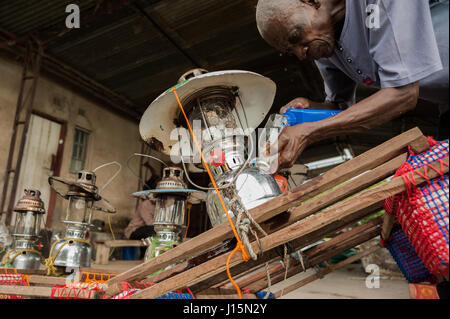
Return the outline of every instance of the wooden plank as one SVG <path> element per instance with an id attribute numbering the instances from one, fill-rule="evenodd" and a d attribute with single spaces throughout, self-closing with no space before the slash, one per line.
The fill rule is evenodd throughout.
<path id="1" fill-rule="evenodd" d="M 23 269 L 5 268 L 0 268 L 0 274 L 3 273 L 13 273 L 15 272 L 21 274 L 29 274 L 44 275 L 48 272 L 47 271 L 43 269 Z"/>
<path id="2" fill-rule="evenodd" d="M 416 154 L 421 153 L 429 149 L 430 148 L 430 144 L 428 141 L 427 137 L 423 136 L 409 144 L 410 147 Z"/>
<path id="3" fill-rule="evenodd" d="M 108 264 L 110 255 L 110 248 L 104 244 L 102 243 L 103 244 L 98 243 L 96 246 L 96 253 L 95 260 L 95 264 L 104 265 Z"/>
<path id="4" fill-rule="evenodd" d="M 44 276 L 36 275 L 29 275 L 28 279 L 30 284 L 49 285 L 64 285 L 69 280 L 63 277 Z"/>
<path id="5" fill-rule="evenodd" d="M 46 297 L 50 297 L 52 292 L 52 287 L 29 286 L 14 286 L 0 285 L 0 295 L 2 294 L 15 295 L 25 296 Z"/>
<path id="6" fill-rule="evenodd" d="M 309 249 L 304 252 L 307 262 L 305 259 L 305 268 L 308 268 L 328 260 L 333 257 L 345 251 L 369 240 L 380 234 L 380 227 L 382 222 L 381 218 L 377 218 L 337 236 L 326 242 L 320 244 Z M 248 278 L 242 281 L 238 281 L 238 285 L 243 288 L 247 288 L 253 292 L 260 291 L 268 286 L 265 269 L 252 278 Z M 285 268 L 281 265 L 274 267 L 272 276 L 278 276 L 271 278 L 272 284 L 282 280 L 284 277 Z M 306 270 L 293 258 L 291 258 L 290 268 L 295 266 L 296 270 L 295 273 L 301 272 Z"/>
<path id="7" fill-rule="evenodd" d="M 353 159 L 334 168 L 328 171 L 322 175 L 294 189 L 251 210 L 250 213 L 255 220 L 259 223 L 263 222 L 286 210 L 335 186 L 366 171 L 374 168 L 399 155 L 404 152 L 407 146 L 417 140 L 423 138 L 423 135 L 419 128 L 414 128 L 358 156 Z M 228 223 L 223 223 L 185 242 L 157 257 L 132 268 L 113 278 L 108 283 L 108 287 L 106 291 L 107 296 L 113 296 L 121 291 L 121 282 L 139 280 L 145 276 L 165 267 L 219 244 L 223 241 L 233 236 L 231 228 Z"/>
<path id="8" fill-rule="evenodd" d="M 372 185 L 385 179 L 393 174 L 406 160 L 407 153 L 404 153 L 368 172 L 353 179 L 333 190 L 327 192 L 302 204 L 289 213 L 288 217 L 284 216 L 278 216 L 266 224 L 264 228 L 269 233 L 287 226 L 297 221 L 313 214 L 351 195 L 363 190 Z"/>
<path id="9" fill-rule="evenodd" d="M 399 193 L 405 190 L 404 180 L 400 177 L 396 177 L 390 181 L 374 188 L 368 190 L 350 199 L 346 200 L 315 215 L 314 218 L 307 218 L 274 233 L 262 238 L 261 243 L 265 250 L 269 250 L 292 240 L 306 235 L 334 222 L 356 213 L 362 209 L 369 207 L 376 204 L 389 197 Z M 199 266 L 190 269 L 178 275 L 172 277 L 151 287 L 149 287 L 131 296 L 132 299 L 149 298 L 155 298 L 173 290 L 189 285 L 213 276 L 225 269 L 228 255 L 221 255 Z M 420 168 L 413 172 L 415 176 L 414 181 L 416 185 L 422 183 L 426 180 L 417 173 L 424 174 L 424 168 Z M 229 263 L 231 267 L 243 262 L 241 255 L 237 253 L 230 258 Z M 437 177 L 439 174 L 433 170 L 429 170 L 428 175 L 430 179 Z M 251 246 L 256 251 L 258 251 L 259 244 L 255 241 Z M 440 168 L 440 162 L 435 162 L 431 165 L 439 170 Z M 444 173 L 448 172 L 448 166 L 444 167 Z M 443 161 L 448 165 L 448 156 Z"/>
<path id="10" fill-rule="evenodd" d="M 356 222 L 367 216 L 373 215 L 373 214 L 381 210 L 381 204 L 364 210 L 357 214 L 355 214 L 343 221 L 335 222 L 332 224 L 321 228 L 319 232 L 313 232 L 299 239 L 295 239 L 289 242 L 295 252 L 296 251 L 309 245 L 313 244 L 322 239 L 326 236 L 333 233 L 338 230 L 347 227 L 353 226 L 355 222 Z M 230 272 L 234 280 L 239 278 L 252 269 L 255 270 L 260 267 L 261 264 L 268 262 L 270 263 L 280 259 L 281 257 L 277 249 L 270 249 L 272 250 L 265 251 L 264 254 L 255 261 L 253 260 L 231 267 Z M 227 271 L 222 271 L 222 272 L 203 281 L 201 281 L 191 286 L 190 289 L 195 293 L 216 285 L 225 284 L 229 281 Z"/>
<path id="11" fill-rule="evenodd" d="M 197 299 L 238 299 L 238 294 L 237 296 L 236 290 L 232 289 L 216 288 L 211 288 L 195 295 L 196 300 Z M 251 293 L 249 294 L 242 294 L 242 299 L 258 299 L 256 295 Z"/>
<path id="12" fill-rule="evenodd" d="M 0 285 L 0 294 L 15 295 L 34 297 L 46 297 L 51 298 L 54 287 L 32 286 L 14 286 Z M 54 295 L 63 298 L 86 299 L 98 299 L 103 295 L 103 291 L 91 291 L 90 295 L 89 292 L 81 289 L 75 288 L 63 290 L 65 288 L 56 288 Z"/>
<path id="13" fill-rule="evenodd" d="M 141 247 L 146 245 L 141 241 L 139 240 L 108 240 L 103 243 L 108 247 Z"/>
<path id="14" fill-rule="evenodd" d="M 342 268 L 364 257 L 373 253 L 382 247 L 375 245 L 371 247 L 356 255 L 350 257 L 327 269 L 327 268 L 321 270 L 323 276 Z M 310 276 L 297 282 L 274 293 L 275 299 L 279 298 L 283 295 L 293 291 L 307 284 L 320 278 L 318 274 L 314 274 Z"/>
<path id="15" fill-rule="evenodd" d="M 382 239 L 386 241 L 389 239 L 391 232 L 392 229 L 395 222 L 395 217 L 388 214 L 386 214 L 382 217 L 384 217 L 384 221 L 383 223 L 381 235 Z"/>

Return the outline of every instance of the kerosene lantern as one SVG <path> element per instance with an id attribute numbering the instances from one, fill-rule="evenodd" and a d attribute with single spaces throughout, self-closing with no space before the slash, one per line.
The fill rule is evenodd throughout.
<path id="1" fill-rule="evenodd" d="M 254 152 L 257 146 L 251 135 L 257 127 L 264 119 L 273 102 L 276 89 L 275 83 L 267 78 L 255 73 L 244 71 L 226 71 L 210 72 L 196 69 L 185 73 L 176 84 L 176 91 L 196 137 L 199 142 L 207 164 L 219 188 L 232 185 L 246 209 L 251 209 L 281 194 L 280 190 L 273 176 L 265 173 L 255 165 Z M 140 134 L 147 143 L 159 145 L 161 151 L 175 159 L 177 154 L 184 162 L 186 157 L 198 167 L 202 164 L 197 153 L 197 164 L 195 160 L 196 156 L 192 153 L 187 156 L 183 149 L 186 144 L 185 139 L 175 139 L 180 127 L 187 127 L 184 115 L 181 111 L 174 92 L 170 88 L 150 104 L 140 121 Z M 213 226 L 223 223 L 227 218 L 215 190 L 209 186 L 207 200 L 207 211 Z M 226 205 L 231 199 L 230 195 L 222 194 Z M 195 144 L 190 136 L 190 149 L 195 150 Z M 233 211 L 229 211 L 230 217 L 234 216 Z"/>
<path id="2" fill-rule="evenodd" d="M 45 207 L 43 202 L 40 197 L 41 194 L 39 190 L 31 189 L 25 189 L 24 191 L 25 195 L 19 200 L 14 208 L 14 212 L 16 213 L 15 222 L 13 230 L 13 247 L 7 251 L 1 263 L 6 266 L 11 266 L 17 269 L 39 269 L 41 262 L 43 262 L 43 257 L 40 252 L 36 249 L 36 243 L 39 238 L 39 233 L 41 225 L 42 217 L 45 213 Z"/>
<path id="3" fill-rule="evenodd" d="M 96 176 L 94 172 L 82 170 L 78 172 L 77 181 L 72 181 L 57 177 L 49 177 L 49 184 L 60 196 L 69 201 L 65 218 L 63 222 L 66 226 L 65 236 L 53 242 L 50 251 L 49 257 L 52 261 L 52 266 L 59 267 L 73 268 L 82 267 L 89 267 L 91 260 L 91 244 L 87 239 L 91 223 L 93 211 L 98 210 L 107 213 L 115 213 L 115 208 L 107 201 L 98 194 L 98 189 L 96 185 Z"/>
<path id="4" fill-rule="evenodd" d="M 185 231 L 186 227 L 187 205 L 188 207 L 187 199 L 190 194 L 198 192 L 198 190 L 188 189 L 183 176 L 183 169 L 176 167 L 165 167 L 163 171 L 162 179 L 157 184 L 155 189 L 135 193 L 134 195 L 138 195 L 145 194 L 151 200 L 155 202 L 154 219 L 153 225 L 156 235 L 145 239 L 144 241 L 148 246 L 145 256 L 145 260 L 154 258 L 181 243 L 182 239 L 181 235 Z"/>

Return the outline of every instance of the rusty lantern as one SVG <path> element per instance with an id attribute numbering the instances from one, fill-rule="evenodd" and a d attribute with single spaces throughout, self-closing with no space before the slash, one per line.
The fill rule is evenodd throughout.
<path id="1" fill-rule="evenodd" d="M 2 264 L 7 266 L 10 265 L 17 269 L 39 269 L 40 265 L 43 260 L 43 256 L 41 254 L 36 248 L 36 243 L 39 238 L 42 218 L 45 213 L 45 208 L 44 203 L 40 197 L 41 193 L 39 190 L 31 189 L 24 189 L 24 196 L 19 200 L 14 208 L 16 215 L 13 233 L 14 240 L 12 249 L 8 250 L 3 259 Z"/>

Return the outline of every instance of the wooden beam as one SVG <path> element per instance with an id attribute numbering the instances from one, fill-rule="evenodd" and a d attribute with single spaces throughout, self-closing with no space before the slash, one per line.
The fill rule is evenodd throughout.
<path id="1" fill-rule="evenodd" d="M 44 276 L 36 275 L 29 275 L 28 280 L 30 284 L 32 284 L 37 285 L 35 284 L 44 285 L 49 285 L 53 286 L 54 285 L 65 285 L 67 281 L 71 281 L 63 277 Z"/>
<path id="2" fill-rule="evenodd" d="M 384 220 L 382 228 L 381 237 L 382 239 L 386 241 L 389 239 L 391 232 L 392 229 L 395 222 L 395 217 L 388 214 L 386 214 L 382 217 L 384 217 Z"/>
<path id="3" fill-rule="evenodd" d="M 403 153 L 395 158 L 356 178 L 344 184 L 333 190 L 323 193 L 319 196 L 304 203 L 291 211 L 288 216 L 281 216 L 279 215 L 272 220 L 267 222 L 264 228 L 269 233 L 282 228 L 299 220 L 307 217 L 317 212 L 338 202 L 351 195 L 361 191 L 374 184 L 381 181 L 394 174 L 397 169 L 405 162 L 407 153 Z"/>
<path id="4" fill-rule="evenodd" d="M 364 217 L 369 216 L 381 209 L 381 205 L 370 210 L 367 210 L 359 214 L 352 215 L 352 218 L 343 223 L 333 223 L 332 225 L 322 228 L 320 232 L 315 232 L 296 240 L 289 242 L 293 248 L 294 252 L 309 245 L 313 244 L 339 229 L 352 226 L 357 221 Z M 281 259 L 278 249 L 273 249 L 266 252 L 259 258 L 256 261 L 252 260 L 246 263 L 242 263 L 230 269 L 230 273 L 235 281 L 239 278 L 247 274 L 252 270 L 256 270 L 261 267 L 261 265 L 267 262 L 271 263 Z M 214 286 L 227 284 L 225 283 L 229 282 L 227 271 L 224 271 L 208 279 L 190 286 L 190 289 L 195 293 Z M 375 225 L 382 221 L 379 219 L 366 223 L 364 227 L 358 229 L 360 233 L 365 232 L 365 227 L 372 227 L 376 234 L 380 233 L 378 232 Z M 311 262 L 315 262 L 315 255 L 311 255 L 307 250 L 306 255 Z M 377 235 L 369 235 L 370 236 L 361 239 L 365 241 Z M 339 238 L 345 239 L 343 235 Z M 319 262 L 323 261 L 322 258 Z M 355 245 L 359 243 L 358 241 Z M 242 286 L 244 288 L 248 287 Z"/>
<path id="5" fill-rule="evenodd" d="M 196 300 L 197 299 L 238 299 L 238 294 L 237 296 L 236 290 L 232 289 L 216 288 L 211 288 L 195 295 Z M 251 293 L 249 294 L 242 294 L 242 298 L 245 299 L 258 299 L 256 295 Z"/>
<path id="6" fill-rule="evenodd" d="M 327 241 L 311 248 L 305 251 L 304 254 L 307 259 L 305 262 L 305 269 L 304 269 L 300 263 L 294 262 L 290 264 L 295 270 L 289 271 L 291 268 L 290 266 L 287 273 L 295 274 L 302 271 L 306 271 L 306 269 L 328 260 L 333 257 L 347 250 L 365 242 L 379 235 L 380 231 L 380 227 L 382 222 L 382 218 L 376 218 L 364 224 L 354 228 Z M 242 281 L 238 281 L 238 285 L 243 288 L 247 288 L 253 292 L 260 291 L 268 286 L 265 269 L 251 278 L 248 278 Z M 273 279 L 271 275 L 272 285 L 284 279 L 285 268 L 281 265 L 276 265 L 273 270 Z M 293 257 L 291 260 L 296 261 Z"/>
<path id="7" fill-rule="evenodd" d="M 89 294 L 88 292 L 81 289 L 76 288 L 63 290 L 63 288 L 58 288 L 39 286 L 16 286 L 0 285 L 0 294 L 25 296 L 30 297 L 44 297 L 51 298 L 54 288 L 55 290 L 55 295 L 61 298 L 87 299 L 97 299 L 104 294 L 100 291 L 93 291 Z"/>
<path id="8" fill-rule="evenodd" d="M 263 222 L 310 198 L 311 198 L 356 176 L 366 171 L 374 168 L 390 160 L 403 153 L 408 145 L 416 141 L 425 138 L 419 128 L 415 128 L 393 138 L 386 142 L 358 156 L 353 159 L 334 168 L 314 179 L 249 211 L 253 218 L 259 223 Z M 132 268 L 113 278 L 108 283 L 108 287 L 106 291 L 107 296 L 112 296 L 121 292 L 121 282 L 139 280 L 147 275 L 214 246 L 233 236 L 231 228 L 228 223 L 223 223 L 185 242 L 157 257 Z"/>
<path id="9" fill-rule="evenodd" d="M 141 247 L 146 245 L 140 240 L 108 240 L 103 243 L 108 247 Z"/>
<path id="10" fill-rule="evenodd" d="M 350 257 L 342 261 L 335 265 L 328 268 L 322 270 L 322 275 L 326 275 L 337 270 L 342 268 L 360 259 L 377 251 L 382 247 L 375 245 L 358 254 Z M 314 274 L 297 282 L 274 293 L 275 299 L 279 298 L 283 295 L 293 291 L 307 284 L 320 278 L 318 274 Z"/>
<path id="11" fill-rule="evenodd" d="M 307 218 L 265 237 L 260 240 L 265 250 L 272 249 L 288 242 L 296 238 L 298 239 L 333 223 L 358 212 L 363 209 L 377 204 L 387 198 L 405 190 L 404 180 L 400 177 L 396 177 L 390 181 L 371 189 L 331 207 L 315 215 L 314 218 Z M 144 289 L 130 297 L 133 299 L 155 298 L 171 291 L 197 282 L 213 276 L 226 268 L 227 255 L 221 255 L 201 265 L 190 269 L 178 275 L 172 277 L 151 287 Z M 412 172 L 415 176 L 414 183 L 417 185 L 422 183 L 426 180 L 419 174 L 424 174 L 424 168 L 420 168 Z M 242 257 L 239 253 L 233 255 L 229 260 L 229 265 L 232 267 L 243 262 Z M 436 171 L 431 170 L 428 175 L 430 179 L 435 178 L 440 175 Z M 439 170 L 440 168 L 440 162 L 434 162 L 431 166 Z M 255 241 L 251 247 L 258 252 L 259 244 Z M 443 161 L 448 165 L 448 156 Z M 444 168 L 444 173 L 448 172 L 448 166 Z"/>
<path id="12" fill-rule="evenodd" d="M 0 285 L 0 295 L 2 294 L 13 295 L 28 296 L 43 297 L 50 297 L 52 293 L 52 287 L 29 286 L 16 286 Z"/>

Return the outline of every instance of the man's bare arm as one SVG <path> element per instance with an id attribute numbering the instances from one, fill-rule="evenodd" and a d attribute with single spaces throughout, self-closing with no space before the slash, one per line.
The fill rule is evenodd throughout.
<path id="1" fill-rule="evenodd" d="M 356 133 L 373 128 L 397 117 L 411 110 L 416 106 L 419 92 L 419 86 L 417 82 L 405 86 L 396 88 L 388 88 L 382 89 L 337 115 L 321 121 L 312 123 L 305 123 L 283 129 L 279 137 L 277 146 L 278 150 L 272 148 L 272 152 L 278 151 L 279 155 L 278 162 L 278 170 L 291 167 L 306 147 L 315 142 L 328 138 L 341 135 Z"/>
<path id="2" fill-rule="evenodd" d="M 311 143 L 326 138 L 346 134 L 358 133 L 362 131 L 371 129 L 379 125 L 398 117 L 415 108 L 419 93 L 419 84 L 416 82 L 405 86 L 397 88 L 390 88 L 382 89 L 370 96 L 350 107 L 346 110 L 335 116 L 315 123 L 313 130 L 312 128 Z"/>

